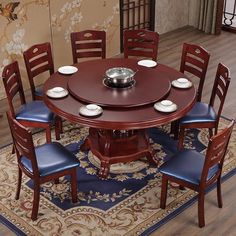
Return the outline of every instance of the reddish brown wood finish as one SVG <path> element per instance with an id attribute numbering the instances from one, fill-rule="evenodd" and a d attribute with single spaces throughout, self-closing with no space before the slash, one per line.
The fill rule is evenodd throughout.
<path id="1" fill-rule="evenodd" d="M 21 80 L 21 77 L 19 69 L 18 62 L 16 61 L 4 67 L 3 74 L 2 72 L 3 81 L 11 114 L 11 116 L 15 118 L 15 114 L 14 99 L 17 95 L 18 94 L 20 98 L 20 102 L 22 105 L 26 103 L 25 97 Z M 46 130 L 46 139 L 49 144 L 51 141 L 51 125 L 53 124 L 49 123 L 38 122 L 27 120 L 20 120 L 19 122 L 23 125 L 29 127 L 33 127 L 42 128 Z M 59 126 L 60 124 L 60 120 L 56 118 L 55 121 L 55 128 L 56 138 L 59 139 L 60 137 L 60 130 Z"/>
<path id="2" fill-rule="evenodd" d="M 13 142 L 16 152 L 17 156 L 18 170 L 18 182 L 16 196 L 16 200 L 20 199 L 19 198 L 22 179 L 22 172 L 34 181 L 34 192 L 33 205 L 31 217 L 32 221 L 37 219 L 39 205 L 40 191 L 40 184 L 50 181 L 55 180 L 57 181 L 60 177 L 67 175 L 71 175 L 71 186 L 72 202 L 75 203 L 77 202 L 77 187 L 76 168 L 72 168 L 62 171 L 57 172 L 53 174 L 45 176 L 41 176 L 39 171 L 33 141 L 31 132 L 14 119 L 11 117 L 10 113 L 7 113 L 8 120 L 13 138 Z M 23 156 L 29 159 L 32 165 L 32 173 L 28 171 L 22 163 L 21 159 Z M 50 158 L 50 152 L 49 155 Z"/>
<path id="3" fill-rule="evenodd" d="M 45 42 L 47 43 L 38 44 L 34 45 L 25 51 L 23 53 L 25 63 L 28 76 L 33 100 L 42 100 L 44 96 L 36 94 L 34 80 L 35 79 L 41 74 L 46 72 L 50 75 L 54 74 L 54 64 L 52 56 L 51 46 L 49 42 Z M 56 117 L 57 122 L 58 126 L 58 132 L 62 134 L 62 121 L 60 117 Z M 59 139 L 59 134 L 57 134 L 57 139 Z"/>
<path id="4" fill-rule="evenodd" d="M 86 30 L 84 31 L 76 32 L 72 32 L 71 35 L 71 43 L 73 59 L 73 64 L 78 63 L 78 59 L 81 58 L 96 57 L 100 57 L 104 59 L 106 56 L 106 33 L 105 31 L 91 30 Z"/>
<path id="5" fill-rule="evenodd" d="M 199 79 L 198 87 L 197 92 L 197 101 L 200 102 L 201 100 L 203 87 L 205 79 L 209 61 L 210 56 L 209 52 L 202 47 L 198 45 L 185 43 L 183 45 L 181 61 L 180 68 L 180 72 L 184 73 L 186 72 L 190 73 Z M 174 133 L 174 138 L 177 139 L 179 134 L 179 125 L 178 121 L 171 123 L 171 133 Z"/>
<path id="6" fill-rule="evenodd" d="M 95 155 L 101 160 L 101 164 L 99 174 L 99 178 L 106 179 L 109 172 L 110 166 L 111 164 L 123 162 L 122 163 L 133 161 L 142 157 L 146 157 L 151 164 L 157 165 L 158 161 L 153 159 L 153 151 L 149 143 L 149 139 L 145 130 L 120 131 L 116 130 L 102 130 L 90 128 L 88 137 L 85 143 L 86 147 L 90 149 L 93 153 Z"/>
<path id="7" fill-rule="evenodd" d="M 177 111 L 170 113 L 165 113 L 156 111 L 153 106 L 154 102 L 152 101 L 148 104 L 131 107 L 113 106 L 103 106 L 103 112 L 100 116 L 94 117 L 84 117 L 79 114 L 79 108 L 87 104 L 76 97 L 70 94 L 66 97 L 61 99 L 51 99 L 45 95 L 44 100 L 51 110 L 70 121 L 86 125 L 92 128 L 88 140 L 84 145 L 84 149 L 90 148 L 93 153 L 102 159 L 104 170 L 100 172 L 100 176 L 105 178 L 110 164 L 119 160 L 123 162 L 136 159 L 145 153 L 149 157 L 152 152 L 148 142 L 148 138 L 144 131 L 137 132 L 127 136 L 122 136 L 122 143 L 117 136 L 110 135 L 112 130 L 125 130 L 132 133 L 132 130 L 143 130 L 147 128 L 161 125 L 173 121 L 182 117 L 191 109 L 195 102 L 195 97 L 196 93 L 194 87 L 187 89 L 179 89 L 171 87 L 170 92 L 166 94 L 165 99 L 171 100 L 178 105 Z M 77 80 L 90 84 L 86 88 L 85 94 L 89 96 L 93 95 L 95 99 L 100 92 L 96 83 L 100 84 L 100 89 L 107 89 L 103 84 L 103 72 L 100 76 L 94 75 L 94 71 L 97 72 L 104 71 L 108 68 L 118 66 L 124 63 L 127 68 L 131 66 L 134 70 L 139 69 L 144 81 L 138 81 L 136 85 L 142 87 L 142 92 L 140 96 L 145 97 L 151 92 L 158 97 L 161 90 L 162 83 L 157 82 L 158 86 L 153 90 L 147 90 L 149 85 L 145 84 L 145 75 L 149 75 L 153 78 L 163 77 L 170 82 L 180 77 L 186 77 L 185 75 L 175 70 L 160 64 L 154 68 L 142 68 L 137 63 L 137 59 L 114 59 L 88 61 L 78 64 L 78 72 L 71 76 L 67 76 L 57 73 L 53 75 L 46 82 L 44 86 L 44 94 L 49 89 L 58 86 L 68 88 L 68 81 Z M 95 80 L 85 79 L 83 71 L 87 70 L 88 76 L 86 78 L 95 76 Z M 105 142 L 107 147 L 111 147 L 109 154 L 105 154 Z M 129 100 L 129 88 L 126 91 L 126 99 Z M 114 94 L 119 97 L 120 93 L 114 88 Z M 102 137 L 100 130 L 111 130 L 108 132 L 104 132 Z M 101 142 L 98 149 L 97 143 L 97 136 Z M 140 141 L 140 145 L 135 146 L 134 143 Z M 121 156 L 120 150 L 124 151 Z M 107 157 L 111 158 L 107 162 Z M 131 150 L 130 153 L 127 149 Z M 81 76 L 80 74 L 81 67 Z"/>
<path id="8" fill-rule="evenodd" d="M 35 94 L 35 88 L 34 79 L 39 75 L 45 72 L 49 72 L 51 76 L 54 72 L 54 66 L 51 49 L 50 43 L 46 42 L 47 43 L 38 44 L 34 45 L 25 51 L 23 53 L 25 63 L 30 85 L 33 100 L 42 100 L 44 96 L 39 96 Z"/>
<path id="9" fill-rule="evenodd" d="M 135 30 L 125 30 L 124 33 L 124 57 L 127 58 L 130 56 L 150 58 L 155 61 L 157 60 L 157 56 L 159 40 L 159 35 L 157 32 L 145 30 L 146 29 L 137 29 Z"/>
<path id="10" fill-rule="evenodd" d="M 179 142 L 178 143 L 179 149 L 183 148 L 184 139 L 184 135 L 185 129 L 192 128 L 209 128 L 209 133 L 211 138 L 212 134 L 213 136 L 212 131 L 213 127 L 215 130 L 215 134 L 217 134 L 219 121 L 222 110 L 227 93 L 230 82 L 230 72 L 228 68 L 224 65 L 220 63 L 219 64 L 217 70 L 215 79 L 213 87 L 209 105 L 214 108 L 215 112 L 216 112 L 217 116 L 216 120 L 213 122 L 194 122 L 186 124 L 181 124 L 180 122 Z M 218 97 L 218 101 L 216 101 L 217 99 Z"/>
<path id="11" fill-rule="evenodd" d="M 197 101 L 201 101 L 202 92 L 205 79 L 208 65 L 210 56 L 209 52 L 201 46 L 192 44 L 184 43 L 183 46 L 181 62 L 180 68 L 180 72 L 184 73 L 188 72 L 200 79 L 197 91 Z"/>
<path id="12" fill-rule="evenodd" d="M 198 215 L 199 227 L 205 227 L 204 206 L 204 201 L 206 189 L 211 185 L 217 182 L 217 193 L 218 205 L 221 209 L 223 205 L 222 201 L 221 188 L 221 177 L 223 164 L 228 144 L 233 128 L 234 124 L 234 119 L 227 128 L 222 131 L 211 138 L 210 138 L 206 154 L 203 168 L 200 181 L 198 185 L 195 185 L 186 181 L 181 180 L 175 177 L 163 173 L 162 180 L 161 198 L 160 205 L 163 210 L 166 206 L 167 191 L 168 181 L 174 182 L 180 185 L 191 189 L 198 192 Z M 219 165 L 219 169 L 214 176 L 210 179 L 208 179 L 208 173 L 210 168 L 215 165 Z"/>
<path id="13" fill-rule="evenodd" d="M 97 60 L 79 64 L 79 73 L 70 76 L 67 86 L 70 92 L 76 99 L 89 103 L 95 103 L 102 106 L 113 107 L 132 107 L 145 105 L 153 103 L 168 95 L 171 87 L 170 81 L 165 72 L 153 73 L 154 69 L 152 69 L 137 65 L 137 60 L 132 60 L 123 59 L 119 60 L 108 60 L 100 60 L 98 65 Z M 132 88 L 114 89 L 103 85 L 103 76 L 108 69 L 113 67 L 127 67 L 137 72 L 134 77 L 136 83 Z M 88 67 L 93 69 L 88 71 Z"/>

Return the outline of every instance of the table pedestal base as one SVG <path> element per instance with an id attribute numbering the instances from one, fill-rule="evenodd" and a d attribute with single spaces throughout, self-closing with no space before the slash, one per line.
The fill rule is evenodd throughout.
<path id="1" fill-rule="evenodd" d="M 99 158 L 101 162 L 99 177 L 106 180 L 111 164 L 123 162 L 122 163 L 133 161 L 145 156 L 149 162 L 156 165 L 158 164 L 156 160 L 154 160 L 153 150 L 152 150 L 146 130 L 131 130 L 127 131 L 109 130 L 105 130 L 90 128 L 89 131 L 89 135 L 82 146 L 81 145 L 81 150 L 91 150 L 93 154 Z"/>

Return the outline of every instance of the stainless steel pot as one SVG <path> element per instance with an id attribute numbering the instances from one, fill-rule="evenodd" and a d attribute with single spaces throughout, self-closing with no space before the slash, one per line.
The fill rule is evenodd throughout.
<path id="1" fill-rule="evenodd" d="M 133 82 L 133 78 L 136 72 L 135 73 L 132 69 L 121 67 L 116 67 L 114 68 L 108 69 L 106 72 L 106 77 L 110 83 L 111 83 L 116 86 L 117 84 L 117 86 L 131 84 L 129 83 Z"/>

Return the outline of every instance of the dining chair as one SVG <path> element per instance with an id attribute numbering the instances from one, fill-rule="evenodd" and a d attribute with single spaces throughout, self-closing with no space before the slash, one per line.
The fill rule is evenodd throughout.
<path id="1" fill-rule="evenodd" d="M 157 56 L 159 40 L 159 34 L 156 32 L 143 29 L 136 29 L 132 30 L 125 30 L 124 33 L 124 58 L 128 58 L 130 56 L 150 58 L 155 61 L 157 60 Z"/>
<path id="2" fill-rule="evenodd" d="M 33 100 L 42 100 L 43 98 L 43 91 L 42 86 L 38 86 L 37 88 L 35 85 L 35 81 L 33 81 L 37 78 L 39 79 L 41 74 L 47 72 L 51 75 L 54 73 L 54 64 L 52 56 L 51 47 L 50 42 L 45 42 L 47 43 L 38 44 L 34 45 L 25 51 L 23 53 L 26 68 L 30 85 Z"/>
<path id="3" fill-rule="evenodd" d="M 46 130 L 46 139 L 47 143 L 51 143 L 51 126 L 55 123 L 55 131 L 56 139 L 60 139 L 60 130 L 61 126 L 59 117 L 55 116 L 49 109 L 42 100 L 34 100 L 30 102 L 26 102 L 20 74 L 18 62 L 15 61 L 4 67 L 2 74 L 3 82 L 5 89 L 10 110 L 12 116 L 17 120 L 24 126 L 38 128 L 42 128 Z M 17 105 L 20 101 L 20 107 L 16 108 Z"/>
<path id="4" fill-rule="evenodd" d="M 71 45 L 72 49 L 73 63 L 78 63 L 78 59 L 81 58 L 99 57 L 103 59 L 106 58 L 106 33 L 105 31 L 91 30 L 83 30 L 85 31 L 76 32 L 72 32 L 71 35 Z"/>
<path id="5" fill-rule="evenodd" d="M 221 177 L 223 164 L 228 144 L 233 129 L 234 123 L 234 119 L 225 129 L 210 138 L 205 157 L 203 154 L 196 151 L 192 149 L 188 149 L 182 150 L 176 154 L 168 161 L 167 161 L 159 167 L 159 170 L 162 175 L 162 184 L 161 189 L 160 208 L 165 209 L 166 205 L 168 182 L 169 181 L 179 184 L 181 186 L 186 187 L 198 192 L 198 221 L 199 227 L 205 227 L 204 205 L 204 201 L 205 195 L 207 188 L 211 186 L 217 181 L 217 193 L 218 205 L 221 209 L 223 205 L 222 201 L 221 186 Z"/>
<path id="6" fill-rule="evenodd" d="M 213 134 L 213 127 L 216 135 L 217 134 L 218 126 L 224 103 L 227 93 L 230 82 L 230 71 L 226 66 L 219 62 L 214 83 L 211 95 L 209 104 L 202 102 L 197 102 L 189 112 L 183 117 L 179 121 L 179 138 L 178 145 L 179 149 L 182 149 L 184 142 L 184 137 L 185 129 L 196 128 L 209 128 L 209 134 L 210 138 Z"/>
<path id="7" fill-rule="evenodd" d="M 187 72 L 191 73 L 193 75 L 199 79 L 199 81 L 197 91 L 197 101 L 200 102 L 201 100 L 203 87 L 209 62 L 210 56 L 209 52 L 201 46 L 187 43 L 184 43 L 183 46 L 181 61 L 180 68 L 180 72 L 184 73 Z"/>
<path id="8" fill-rule="evenodd" d="M 185 43 L 183 45 L 181 60 L 180 67 L 180 72 L 184 73 L 188 73 L 193 76 L 199 80 L 197 87 L 197 90 L 196 101 L 199 102 L 201 101 L 202 93 L 206 75 L 207 70 L 209 62 L 210 56 L 209 52 L 204 48 L 201 46 L 193 44 Z M 171 133 L 174 133 L 174 138 L 176 139 L 178 138 L 179 124 L 179 120 L 178 120 L 171 123 Z"/>
<path id="9" fill-rule="evenodd" d="M 33 204 L 31 216 L 32 221 L 37 219 L 39 205 L 40 193 L 40 184 L 54 180 L 58 181 L 58 178 L 66 175 L 70 175 L 71 187 L 72 202 L 75 203 L 77 202 L 77 184 L 76 169 L 79 165 L 78 159 L 74 155 L 58 142 L 54 142 L 35 147 L 34 146 L 31 132 L 10 115 L 9 111 L 7 114 L 8 120 L 13 138 L 13 143 L 16 153 L 17 157 L 18 169 L 18 182 L 16 196 L 16 200 L 19 200 L 22 178 L 22 172 L 34 181 L 33 190 L 34 191 L 33 198 Z"/>

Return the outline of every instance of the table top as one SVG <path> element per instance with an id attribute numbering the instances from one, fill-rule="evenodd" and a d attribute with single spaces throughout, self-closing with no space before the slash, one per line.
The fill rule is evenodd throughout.
<path id="1" fill-rule="evenodd" d="M 96 60 L 85 63 L 81 63 L 79 66 L 79 72 L 73 75 L 71 75 L 68 81 L 68 91 L 76 98 L 87 103 L 94 103 L 102 106 L 119 108 L 140 106 L 153 103 L 162 99 L 169 93 L 171 86 L 170 81 L 165 72 L 161 71 L 158 73 L 154 73 L 155 69 L 137 65 L 137 60 L 120 59 L 116 60 L 106 59 L 108 60 Z M 133 87 L 127 88 L 110 88 L 104 85 L 104 77 L 106 70 L 116 67 L 127 67 L 136 72 L 134 78 L 135 83 Z"/>
<path id="2" fill-rule="evenodd" d="M 186 114 L 191 109 L 195 102 L 196 92 L 194 86 L 186 89 L 179 89 L 171 86 L 171 82 L 179 77 L 187 78 L 185 75 L 176 70 L 164 65 L 160 64 L 153 68 L 142 67 L 137 64 L 138 60 L 136 59 L 110 58 L 112 59 L 100 59 L 83 62 L 75 65 L 79 71 L 72 75 L 64 75 L 57 72 L 51 76 L 44 84 L 44 100 L 48 107 L 56 114 L 70 121 L 82 124 L 91 127 L 105 129 L 115 129 L 119 130 L 128 129 L 142 129 L 162 125 L 180 118 Z M 113 67 L 125 67 L 130 68 L 137 72 L 134 78 L 137 82 L 132 88 L 120 89 L 114 89 L 106 87 L 103 83 L 104 75 L 106 70 Z M 95 117 L 86 117 L 79 114 L 80 107 L 91 103 L 95 103 L 101 105 L 103 109 L 103 113 L 99 116 Z M 154 103 L 163 99 L 167 99 L 177 104 L 178 108 L 176 111 L 169 113 L 160 112 L 154 109 Z M 63 98 L 57 99 L 50 98 L 46 94 L 46 90 L 59 86 L 68 89 L 69 95 Z"/>

